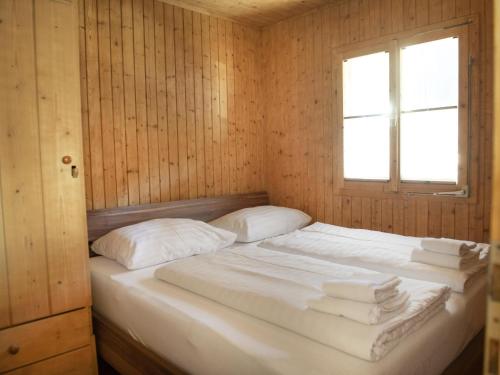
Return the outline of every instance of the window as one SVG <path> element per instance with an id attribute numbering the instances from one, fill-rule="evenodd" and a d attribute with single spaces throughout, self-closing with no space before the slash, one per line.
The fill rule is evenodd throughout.
<path id="1" fill-rule="evenodd" d="M 467 183 L 467 152 L 468 116 L 467 99 L 469 65 L 466 26 L 428 33 L 405 40 L 394 41 L 371 49 L 347 53 L 342 56 L 342 70 L 343 176 L 345 184 L 354 183 L 360 184 L 370 182 L 377 184 L 390 191 L 409 191 L 413 190 L 450 191 L 454 186 L 461 190 Z"/>
<path id="2" fill-rule="evenodd" d="M 343 100 L 344 130 L 344 177 L 351 179 L 384 180 L 390 180 L 390 170 L 389 166 L 390 154 L 389 134 L 390 130 L 390 113 L 389 52 L 380 52 L 346 60 L 344 64 L 343 74 L 344 90 Z"/>
<path id="3" fill-rule="evenodd" d="M 458 39 L 453 37 L 409 46 L 401 49 L 400 54 L 400 77 L 401 83 L 400 96 L 401 152 L 400 156 L 401 162 L 401 180 L 408 181 L 458 182 L 458 110 L 459 48 Z"/>

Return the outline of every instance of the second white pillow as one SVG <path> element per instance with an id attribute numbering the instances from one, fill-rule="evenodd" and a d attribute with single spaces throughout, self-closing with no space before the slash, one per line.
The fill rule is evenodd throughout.
<path id="1" fill-rule="evenodd" d="M 210 222 L 211 225 L 235 233 L 237 236 L 236 240 L 239 242 L 252 242 L 288 233 L 301 228 L 308 224 L 311 220 L 310 216 L 299 210 L 290 208 L 273 206 L 260 206 L 256 207 L 243 209 L 230 213 Z"/>

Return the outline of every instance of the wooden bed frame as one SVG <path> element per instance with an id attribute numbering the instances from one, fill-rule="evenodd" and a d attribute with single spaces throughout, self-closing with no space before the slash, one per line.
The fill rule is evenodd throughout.
<path id="1" fill-rule="evenodd" d="M 254 193 L 212 198 L 205 198 L 146 205 L 142 205 L 92 211 L 88 212 L 88 225 L 89 241 L 92 241 L 114 229 L 146 220 L 165 217 L 188 218 L 209 221 L 228 213 L 243 208 L 269 204 L 269 199 L 265 192 Z M 167 359 L 161 357 L 145 347 L 109 320 L 94 311 L 93 316 L 93 325 L 98 355 L 121 374 L 126 375 L 132 375 L 149 374 L 153 375 L 166 374 L 186 374 L 186 372 L 178 367 Z M 482 374 L 484 334 L 484 329 L 473 339 L 459 356 L 449 366 L 442 375 L 459 375 Z"/>

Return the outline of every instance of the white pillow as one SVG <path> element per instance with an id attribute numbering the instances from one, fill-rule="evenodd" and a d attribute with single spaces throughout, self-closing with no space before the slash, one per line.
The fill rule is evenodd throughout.
<path id="1" fill-rule="evenodd" d="M 116 261 L 131 270 L 150 266 L 181 258 L 215 251 L 233 244 L 236 238 L 236 234 L 213 227 L 203 222 L 189 219 L 179 219 L 165 218 L 147 221 L 113 230 L 95 241 L 91 247 L 94 252 Z"/>
<path id="2" fill-rule="evenodd" d="M 272 206 L 260 206 L 256 207 L 243 209 L 228 214 L 209 223 L 216 227 L 230 231 L 237 234 L 237 242 L 252 242 L 279 235 L 285 234 L 301 228 L 308 224 L 311 220 L 311 217 L 300 210 L 282 207 Z"/>

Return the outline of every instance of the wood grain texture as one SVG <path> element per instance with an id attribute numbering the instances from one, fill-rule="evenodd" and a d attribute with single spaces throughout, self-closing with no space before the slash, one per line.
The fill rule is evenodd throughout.
<path id="1" fill-rule="evenodd" d="M 333 0 L 268 0 L 264 1 L 260 0 L 162 0 L 160 1 L 205 14 L 225 18 L 243 24 L 254 27 L 260 27 L 273 24 L 290 17 L 304 13 L 319 6 L 326 4 Z"/>
<path id="2" fill-rule="evenodd" d="M 30 336 L 29 321 L 36 320 L 41 333 L 50 327 L 51 318 L 40 319 L 90 305 L 90 289 L 87 262 L 88 258 L 83 173 L 76 178 L 83 165 L 80 95 L 79 53 L 78 46 L 79 4 L 75 1 L 60 1 L 42 0 L 36 1 L 1 1 L 0 10 L 0 37 L 8 49 L 0 58 L 0 74 L 5 77 L 0 84 L 1 109 L 0 114 L 0 290 L 0 340 L 12 338 L 9 333 L 26 330 L 22 341 L 38 339 L 37 348 L 27 347 L 18 358 L 33 356 L 22 362 L 39 360 L 35 350 L 45 350 L 46 357 L 57 354 L 54 348 L 62 339 L 62 332 L 53 332 L 53 342 L 40 342 L 40 336 L 36 332 Z M 91 343 L 87 308 L 87 344 Z M 0 367 L 6 362 L 5 358 L 0 358 Z M 68 165 L 62 159 L 71 160 Z"/>
<path id="3" fill-rule="evenodd" d="M 266 154 L 266 188 L 273 204 L 292 206 L 304 210 L 315 219 L 337 224 L 419 236 L 442 235 L 479 241 L 488 241 L 490 227 L 487 218 L 490 203 L 491 157 L 492 108 L 491 89 L 491 59 L 492 32 L 489 20 L 491 0 L 466 1 L 432 0 L 384 0 L 374 1 L 344 0 L 323 6 L 308 13 L 264 28 L 262 34 L 264 68 L 263 77 Z M 339 188 L 341 180 L 338 171 L 339 162 L 337 152 L 340 139 L 341 122 L 338 117 L 336 73 L 340 68 L 334 64 L 333 55 L 334 49 L 347 47 L 357 43 L 370 43 L 380 37 L 397 35 L 462 17 L 478 15 L 479 23 L 470 27 L 469 39 L 471 51 L 475 57 L 472 94 L 472 123 L 470 184 L 472 195 L 470 199 L 415 196 L 373 192 L 369 190 L 345 192 Z"/>
<path id="4" fill-rule="evenodd" d="M 13 1 L 1 1 L 0 10 L 0 38 L 6 49 L 0 58 L 0 71 L 3 77 L 0 84 L 0 177 L 2 197 L 4 243 L 10 299 L 0 301 L 2 313 L 6 313 L 9 305 L 11 324 L 17 323 L 49 315 L 50 311 L 44 219 L 39 134 L 36 91 L 35 28 L 33 16 L 34 4 L 30 1 Z M 3 315 L 0 320 L 5 321 L 10 318 Z M 2 293 L 3 299 L 7 295 Z"/>
<path id="5" fill-rule="evenodd" d="M 91 331 L 90 308 L 83 308 L 75 311 L 3 330 L 0 336 L 0 346 L 3 348 L 8 348 L 12 345 L 19 346 L 19 352 L 15 355 L 10 354 L 7 350 L 3 350 L 0 354 L 0 371 L 4 373 L 15 368 L 48 358 L 49 357 L 85 346 L 90 345 L 91 335 Z"/>
<path id="6" fill-rule="evenodd" d="M 248 27 L 153 0 L 81 0 L 80 19 L 82 105 L 87 209 L 97 209 L 254 191 L 263 189 L 263 127 L 260 112 L 260 73 L 259 58 L 260 32 Z"/>
<path id="7" fill-rule="evenodd" d="M 76 6 L 62 6 L 58 3 L 49 1 L 36 2 L 35 15 L 36 45 L 39 52 L 37 57 L 38 115 L 40 134 L 40 146 L 45 228 L 51 308 L 53 314 L 71 310 L 90 304 L 90 290 L 88 277 L 85 224 L 86 225 L 83 178 L 71 178 L 71 165 L 63 165 L 61 161 L 61 155 L 71 155 L 72 165 L 81 168 L 83 164 L 82 140 L 80 129 L 81 118 L 78 37 L 78 31 L 75 27 L 78 23 L 78 12 Z"/>
<path id="8" fill-rule="evenodd" d="M 7 373 L 10 375 L 36 375 L 40 374 L 49 375 L 65 375 L 69 374 L 74 375 L 97 375 L 97 368 L 94 354 L 95 350 L 92 345 L 88 345 L 79 349 L 65 353 L 38 363 L 20 368 Z"/>

